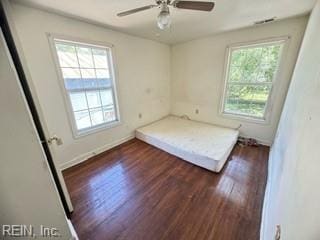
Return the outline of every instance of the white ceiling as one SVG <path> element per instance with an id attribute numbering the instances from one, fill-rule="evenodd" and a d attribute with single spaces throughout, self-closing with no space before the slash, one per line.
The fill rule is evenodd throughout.
<path id="1" fill-rule="evenodd" d="M 304 14 L 310 12 L 317 0 L 215 0 L 216 6 L 212 12 L 205 12 L 176 9 L 171 9 L 172 21 L 172 25 L 171 29 L 163 31 L 159 30 L 156 25 L 156 18 L 160 9 L 155 8 L 121 18 L 116 16 L 117 13 L 123 11 L 155 3 L 154 0 L 56 0 L 15 0 L 16 2 L 25 4 L 61 14 L 68 15 L 96 23 L 104 25 L 109 28 L 134 35 L 166 43 L 172 44 L 202 37 L 215 33 L 244 27 L 252 25 L 256 21 L 274 17 L 281 19 Z"/>

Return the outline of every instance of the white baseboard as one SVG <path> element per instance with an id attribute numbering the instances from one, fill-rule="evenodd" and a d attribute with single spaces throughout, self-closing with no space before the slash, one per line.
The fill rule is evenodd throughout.
<path id="1" fill-rule="evenodd" d="M 67 162 L 60 165 L 60 169 L 61 171 L 71 167 L 85 161 L 94 156 L 110 149 L 117 146 L 134 138 L 134 135 L 130 135 L 128 136 L 98 148 L 86 153 L 82 154 L 71 160 Z"/>

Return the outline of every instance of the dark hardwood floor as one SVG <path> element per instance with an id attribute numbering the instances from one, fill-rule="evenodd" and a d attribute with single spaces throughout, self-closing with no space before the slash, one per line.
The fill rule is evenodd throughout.
<path id="1" fill-rule="evenodd" d="M 130 141 L 63 172 L 74 206 L 72 221 L 80 239 L 108 239 L 152 240 L 163 239 L 184 240 L 193 239 L 200 240 L 204 239 L 223 240 L 258 240 L 262 205 L 265 188 L 267 171 L 268 147 L 244 147 L 236 146 L 222 172 L 218 174 L 202 169 L 138 140 L 134 139 Z"/>

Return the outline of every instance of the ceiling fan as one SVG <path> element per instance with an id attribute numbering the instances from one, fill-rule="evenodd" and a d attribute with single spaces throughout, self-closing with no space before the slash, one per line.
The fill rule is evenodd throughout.
<path id="1" fill-rule="evenodd" d="M 169 11 L 169 6 L 180 9 L 196 10 L 201 11 L 205 11 L 209 12 L 210 11 L 214 8 L 215 4 L 214 2 L 197 1 L 193 1 L 167 0 L 156 0 L 156 4 L 153 4 L 130 10 L 122 12 L 117 14 L 118 17 L 121 17 L 136 13 L 142 11 L 150 9 L 157 7 L 161 9 L 157 19 L 157 24 L 159 28 L 163 30 L 164 29 L 169 28 L 171 24 L 170 12 Z"/>

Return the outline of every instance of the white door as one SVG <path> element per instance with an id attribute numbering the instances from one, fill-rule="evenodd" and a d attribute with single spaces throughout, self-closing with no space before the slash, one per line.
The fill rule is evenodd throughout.
<path id="1" fill-rule="evenodd" d="M 44 152 L 28 106 L 14 66 L 7 47 L 1 28 L 0 29 L 0 135 L 0 220 L 0 225 L 24 224 L 33 226 L 35 235 L 40 234 L 41 226 L 48 227 L 53 227 L 57 229 L 61 239 L 71 239 L 72 237 L 62 205 Z"/>
<path id="2" fill-rule="evenodd" d="M 61 186 L 61 193 L 60 193 L 64 198 L 66 202 L 69 212 L 73 212 L 73 207 L 70 198 L 64 179 L 62 175 L 61 170 L 57 163 L 57 162 L 56 151 L 57 142 L 53 139 L 52 143 L 46 146 L 50 148 L 45 149 L 48 150 L 51 157 L 53 159 L 52 164 L 55 169 L 56 169 L 57 177 L 56 181 L 58 181 L 60 186 Z M 40 117 L 44 115 L 43 114 L 39 114 L 42 130 L 44 136 L 40 139 L 43 141 L 47 141 L 54 136 L 51 135 L 47 127 L 47 125 L 44 118 Z M 16 46 L 19 54 L 22 54 L 21 47 L 19 44 L 18 38 L 13 24 L 12 24 L 10 20 L 8 23 L 10 26 L 13 37 L 13 38 L 16 42 Z M 7 1 L 2 1 L 4 9 L 10 18 L 10 12 L 9 10 L 10 6 L 9 6 Z M 40 108 L 36 98 L 33 96 L 35 104 L 37 108 L 37 112 L 40 113 Z M 25 62 L 23 56 L 20 56 L 20 61 L 21 61 L 24 68 L 26 68 L 27 67 Z"/>

